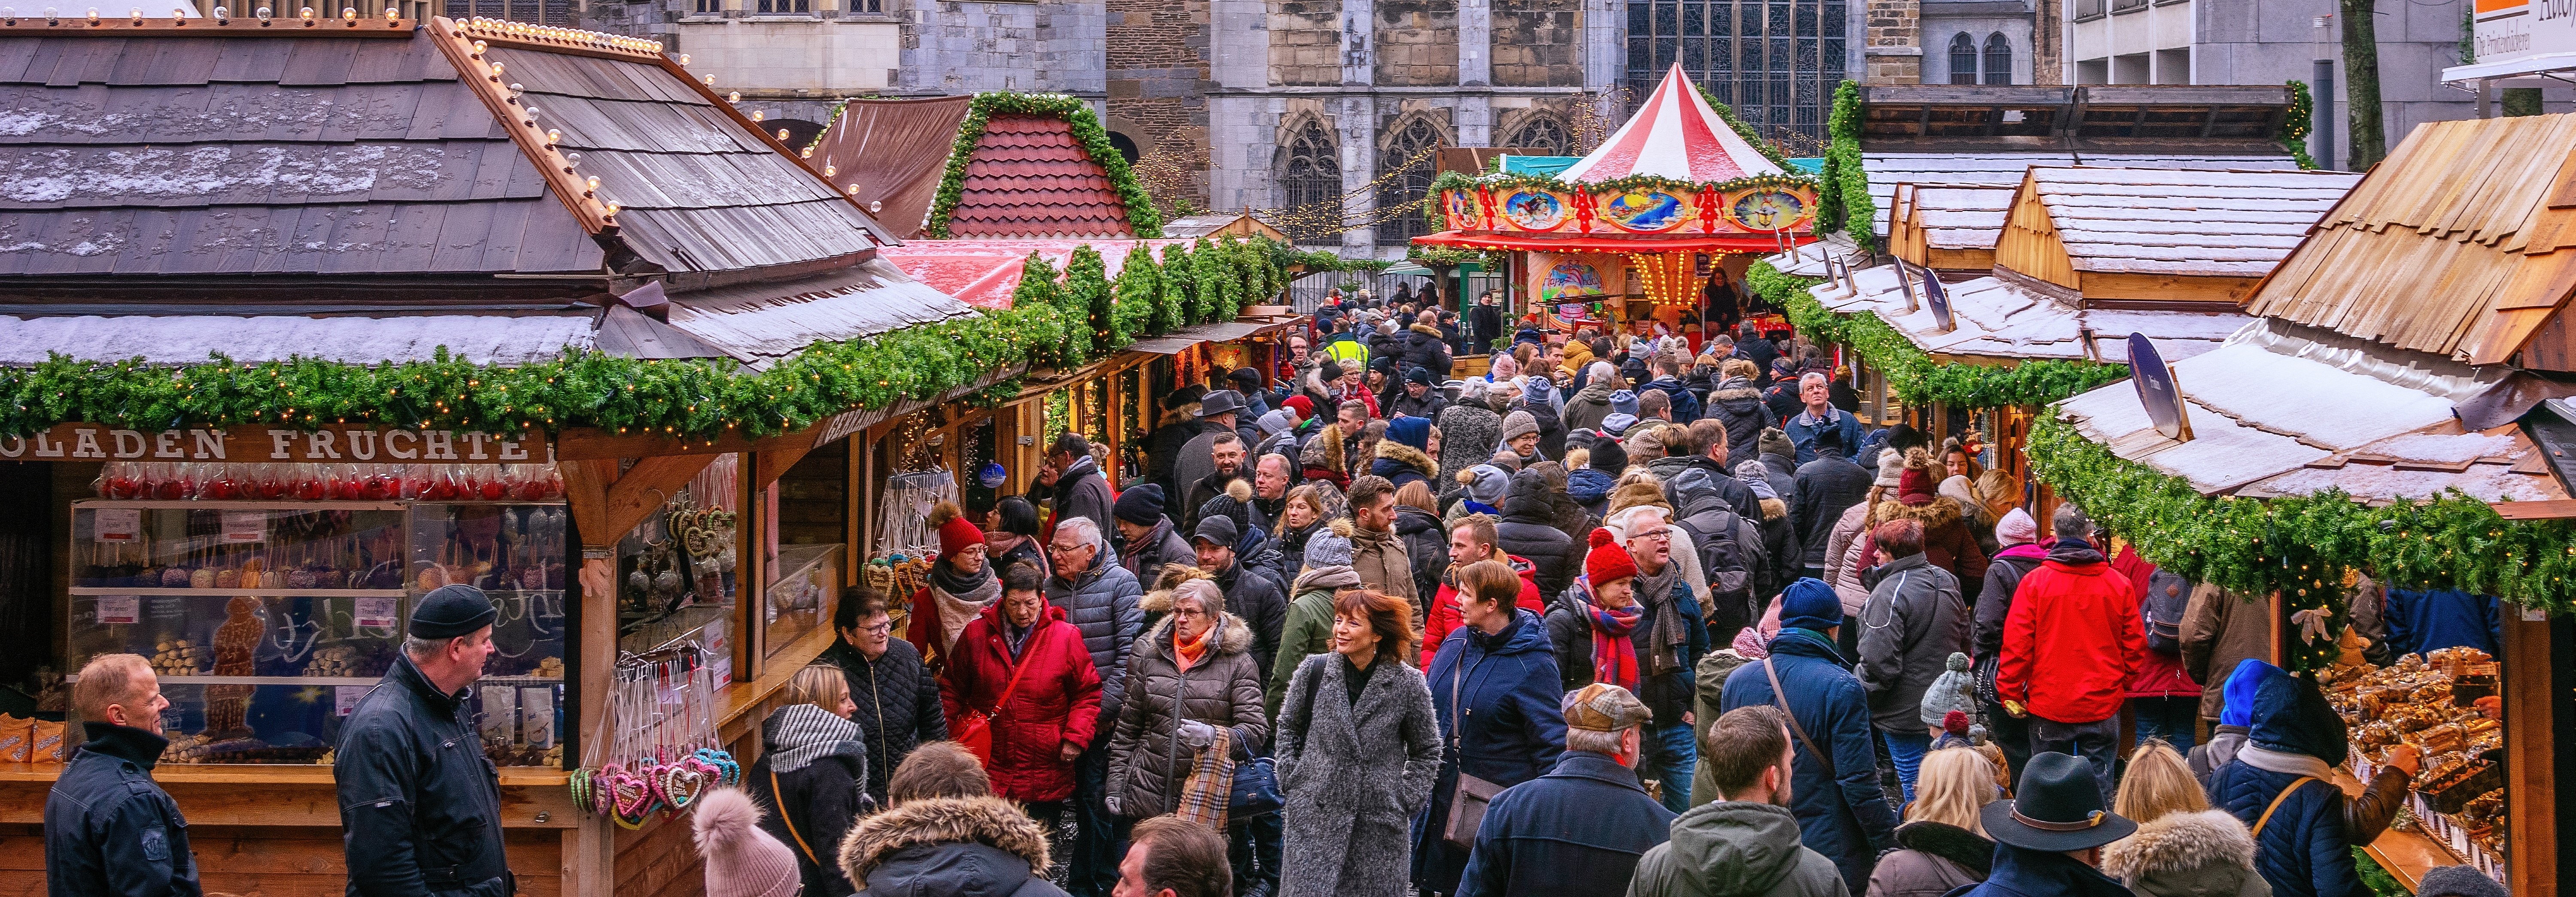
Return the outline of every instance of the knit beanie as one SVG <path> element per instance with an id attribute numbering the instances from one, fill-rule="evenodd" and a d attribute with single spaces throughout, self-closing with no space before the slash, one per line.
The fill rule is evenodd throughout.
<path id="1" fill-rule="evenodd" d="M 1636 428 L 1626 436 L 1626 447 L 1628 454 L 1635 458 L 1643 458 L 1649 461 L 1667 456 L 1666 445 L 1662 437 L 1660 426 L 1645 426 Z"/>
<path id="2" fill-rule="evenodd" d="M 1964 710 L 1953 709 L 1945 712 L 1940 722 L 1940 728 L 1949 736 L 1966 739 L 1971 737 L 1971 719 Z"/>
<path id="3" fill-rule="evenodd" d="M 1418 451 L 1427 451 L 1427 442 L 1431 424 L 1427 418 L 1408 416 L 1392 419 L 1388 424 L 1385 436 L 1388 440 L 1408 446 Z"/>
<path id="4" fill-rule="evenodd" d="M 1775 427 L 1767 427 L 1762 430 L 1758 438 L 1757 447 L 1760 454 L 1774 454 L 1793 459 L 1796 454 L 1794 443 L 1784 431 Z"/>
<path id="5" fill-rule="evenodd" d="M 1781 595 L 1781 623 L 1784 628 L 1802 628 L 1819 631 L 1842 625 L 1844 613 L 1840 599 L 1832 587 L 1815 578 L 1805 577 L 1794 581 Z"/>
<path id="6" fill-rule="evenodd" d="M 1490 387 L 1490 382 L 1482 378 L 1470 378 L 1461 382 L 1458 398 L 1462 403 L 1481 404 L 1485 403 Z"/>
<path id="7" fill-rule="evenodd" d="M 2015 507 L 2006 513 L 1997 523 L 1995 532 L 1998 542 L 2005 547 L 2035 542 L 2037 538 L 2037 525 L 2035 519 L 2021 508 Z"/>
<path id="8" fill-rule="evenodd" d="M 1533 406 L 1542 405 L 1553 406 L 1555 399 L 1555 386 L 1551 380 L 1544 376 L 1532 375 L 1523 379 L 1524 399 Z"/>
<path id="9" fill-rule="evenodd" d="M 1900 486 L 1904 468 L 1902 455 L 1892 449 L 1883 449 L 1878 457 L 1878 475 L 1872 486 L 1892 488 Z"/>
<path id="10" fill-rule="evenodd" d="M 1257 426 L 1262 436 L 1267 437 L 1274 436 L 1293 427 L 1289 413 L 1283 408 L 1270 411 L 1262 415 L 1257 421 Z"/>
<path id="11" fill-rule="evenodd" d="M 1309 396 L 1302 394 L 1291 396 L 1282 402 L 1283 407 L 1296 409 L 1299 421 L 1315 418 L 1316 414 L 1313 400 Z"/>
<path id="12" fill-rule="evenodd" d="M 2446 866 L 2429 870 L 2423 874 L 2417 892 L 2418 897 L 2509 897 L 2509 890 L 2474 868 L 2467 866 Z"/>
<path id="13" fill-rule="evenodd" d="M 1767 468 L 1759 460 L 1748 460 L 1736 466 L 1734 473 L 1753 493 L 1757 500 L 1777 500 L 1781 498 L 1770 484 Z"/>
<path id="14" fill-rule="evenodd" d="M 1437 384 L 1430 370 L 1424 367 L 1416 365 L 1406 369 L 1404 376 L 1407 383 L 1416 383 L 1428 386 Z"/>
<path id="15" fill-rule="evenodd" d="M 1904 505 L 1917 506 L 1931 503 L 1936 495 L 1936 485 L 1930 471 L 1917 468 L 1907 467 L 1901 472 L 1899 480 L 1898 498 Z"/>
<path id="16" fill-rule="evenodd" d="M 1615 477 L 1624 472 L 1629 465 L 1629 459 L 1624 447 L 1616 439 L 1600 439 L 1592 447 L 1589 465 L 1592 470 L 1600 471 Z"/>
<path id="17" fill-rule="evenodd" d="M 1520 436 L 1538 434 L 1539 430 L 1536 419 L 1531 413 L 1525 410 L 1514 410 L 1502 419 L 1499 439 L 1502 444 L 1507 444 Z"/>
<path id="18" fill-rule="evenodd" d="M 984 545 L 984 533 L 967 519 L 962 509 L 950 502 L 939 502 L 924 521 L 935 528 L 939 540 L 941 560 L 950 559 L 969 548 Z"/>
<path id="19" fill-rule="evenodd" d="M 1636 576 L 1637 568 L 1634 559 L 1609 529 L 1596 527 L 1589 535 L 1589 551 L 1584 560 L 1585 578 L 1596 590 L 1607 583 Z"/>
<path id="20" fill-rule="evenodd" d="M 1337 361 L 1332 359 L 1326 359 L 1319 365 L 1318 372 L 1319 381 L 1329 384 L 1339 380 L 1344 377 L 1346 373 Z"/>
<path id="21" fill-rule="evenodd" d="M 1117 520 L 1140 525 L 1150 525 L 1163 514 L 1165 499 L 1161 485 L 1152 483 L 1145 483 L 1130 488 L 1120 494 L 1114 503 L 1112 513 Z"/>
<path id="22" fill-rule="evenodd" d="M 1507 494 L 1509 475 L 1502 470 L 1489 464 L 1481 464 L 1467 470 L 1465 488 L 1468 499 L 1487 506 L 1499 507 Z"/>
<path id="23" fill-rule="evenodd" d="M 1973 679 L 1970 674 L 1970 661 L 1966 653 L 1952 652 L 1947 658 L 1945 671 L 1932 682 L 1921 699 L 1920 718 L 1927 725 L 1946 726 L 1945 715 L 1973 709 L 1975 700 Z M 1960 728 L 1964 735 L 1964 715 Z"/>
<path id="24" fill-rule="evenodd" d="M 1303 557 L 1305 567 L 1309 569 L 1321 569 L 1331 567 L 1348 567 L 1353 563 L 1354 549 L 1349 537 L 1349 522 L 1343 519 L 1335 519 L 1325 532 L 1315 534 L 1308 542 Z"/>
<path id="25" fill-rule="evenodd" d="M 1635 417 L 1639 411 L 1637 394 L 1632 390 L 1620 389 L 1613 392 L 1610 397 L 1610 406 L 1612 414 L 1623 414 Z"/>
<path id="26" fill-rule="evenodd" d="M 1496 354 L 1489 372 L 1489 377 L 1494 380 L 1500 380 L 1518 376 L 1520 371 L 1517 361 L 1511 354 Z"/>
<path id="27" fill-rule="evenodd" d="M 1637 416 L 1633 414 L 1615 412 L 1605 416 L 1602 422 L 1601 428 L 1604 433 L 1614 437 L 1624 436 L 1639 420 Z"/>
<path id="28" fill-rule="evenodd" d="M 709 897 L 793 897 L 803 885 L 795 855 L 783 844 L 756 826 L 762 813 L 749 796 L 737 788 L 711 789 L 697 800 L 693 815 L 694 844 L 704 859 L 704 890 Z"/>

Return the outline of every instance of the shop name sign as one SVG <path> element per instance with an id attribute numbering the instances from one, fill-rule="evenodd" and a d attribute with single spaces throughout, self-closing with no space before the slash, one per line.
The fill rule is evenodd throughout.
<path id="1" fill-rule="evenodd" d="M 2576 52 L 2576 0 L 2474 0 L 2472 36 L 2475 63 L 2480 65 L 2512 61 L 2532 57 Z"/>
<path id="2" fill-rule="evenodd" d="M 502 434 L 474 431 L 357 427 L 335 427 L 313 430 L 256 427 L 148 431 L 89 424 L 62 424 L 32 435 L 0 437 L 0 460 L 43 461 L 209 461 L 311 463 L 532 463 L 552 461 L 552 453 L 542 433 L 533 430 Z"/>

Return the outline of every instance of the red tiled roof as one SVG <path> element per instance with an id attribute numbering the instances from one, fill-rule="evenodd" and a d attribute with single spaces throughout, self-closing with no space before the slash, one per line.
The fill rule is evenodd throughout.
<path id="1" fill-rule="evenodd" d="M 956 237 L 1131 237 L 1135 233 L 1127 220 L 1125 204 L 1111 184 L 1104 168 L 1088 156 L 1064 119 L 1035 116 L 999 115 L 991 117 L 969 160 L 959 202 L 950 219 L 950 233 Z"/>

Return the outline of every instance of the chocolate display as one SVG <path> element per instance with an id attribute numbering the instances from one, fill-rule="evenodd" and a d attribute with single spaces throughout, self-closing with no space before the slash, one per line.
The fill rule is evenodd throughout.
<path id="1" fill-rule="evenodd" d="M 2357 761 L 2374 765 L 2385 761 L 2389 749 L 2404 743 L 2420 750 L 2424 764 L 2411 783 L 2421 811 L 2431 811 L 2427 826 L 2441 843 L 2455 852 L 2472 844 L 2500 864 L 2506 854 L 2501 822 L 2503 802 L 2503 724 L 2482 715 L 2474 705 L 2476 698 L 2495 694 L 2499 667 L 2493 657 L 2474 647 L 2436 649 L 2428 655 L 2407 654 L 2385 668 L 2362 664 L 2321 670 L 2319 680 L 2329 701 L 2347 724 Z"/>

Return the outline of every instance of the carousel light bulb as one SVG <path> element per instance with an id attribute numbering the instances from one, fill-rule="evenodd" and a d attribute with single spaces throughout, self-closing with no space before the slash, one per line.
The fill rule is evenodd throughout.
<path id="1" fill-rule="evenodd" d="M 702 79 L 702 83 L 706 86 L 711 88 L 714 83 L 714 75 L 710 73 L 703 76 Z"/>
<path id="2" fill-rule="evenodd" d="M 311 7 L 302 7 L 300 11 L 300 18 L 309 23 L 315 19 L 316 15 L 315 10 Z"/>
<path id="3" fill-rule="evenodd" d="M 354 22 L 357 17 L 357 11 L 355 7 L 343 7 L 341 16 L 344 21 Z"/>
<path id="4" fill-rule="evenodd" d="M 679 63 L 684 67 L 690 65 L 690 60 L 691 58 L 689 54 L 681 54 L 678 58 Z"/>
<path id="5" fill-rule="evenodd" d="M 599 189 L 600 183 L 600 178 L 594 175 L 586 178 L 585 185 L 587 191 L 595 193 Z"/>
<path id="6" fill-rule="evenodd" d="M 271 8 L 266 6 L 256 7 L 255 13 L 255 17 L 265 22 L 273 18 L 273 12 Z"/>
<path id="7" fill-rule="evenodd" d="M 790 132 L 786 129 L 781 128 L 776 135 L 781 142 L 790 138 Z M 805 155 L 810 157 L 810 151 Z"/>
<path id="8" fill-rule="evenodd" d="M 394 7 L 390 5 L 383 10 L 383 18 L 389 22 L 399 21 L 399 11 Z"/>
<path id="9" fill-rule="evenodd" d="M 550 146 L 560 141 L 560 131 L 555 129 L 549 129 L 546 134 L 546 138 L 547 142 Z"/>

